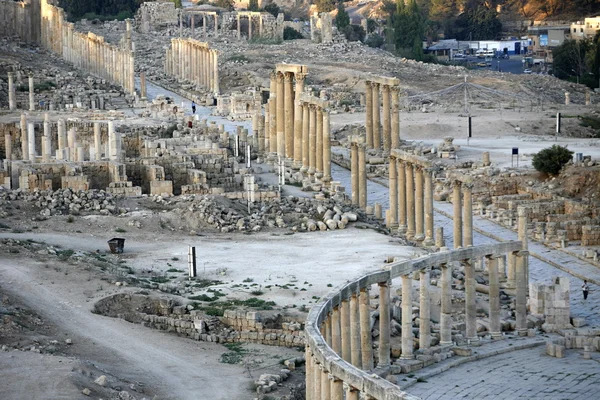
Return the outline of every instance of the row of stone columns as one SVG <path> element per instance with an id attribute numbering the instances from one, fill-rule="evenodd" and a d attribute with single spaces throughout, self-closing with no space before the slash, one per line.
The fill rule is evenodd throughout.
<path id="1" fill-rule="evenodd" d="M 405 233 L 407 238 L 422 241 L 424 245 L 429 246 L 434 245 L 433 169 L 418 163 L 406 160 L 392 153 L 389 164 L 389 194 L 390 208 L 388 222 L 389 229 L 397 229 L 401 233 Z"/>
<path id="2" fill-rule="evenodd" d="M 371 336 L 369 294 L 367 288 L 361 288 L 343 297 L 339 304 L 333 306 L 320 327 L 321 334 L 331 349 L 345 361 L 367 372 L 373 369 L 373 349 Z M 306 399 L 343 399 L 343 383 L 322 365 L 317 362 L 312 349 L 307 345 L 306 352 Z M 390 328 L 390 281 L 378 282 L 379 292 L 379 320 L 378 367 L 383 368 L 391 364 Z M 402 294 L 401 307 L 402 311 L 401 362 L 414 359 L 414 338 L 412 324 L 412 305 L 413 299 L 412 274 L 402 276 Z M 441 267 L 441 279 L 440 346 L 452 346 L 452 263 L 443 263 Z M 419 318 L 419 348 L 422 350 L 430 348 L 431 338 L 431 317 L 430 272 L 428 267 L 414 273 L 420 275 Z M 489 278 L 490 310 L 489 308 L 490 334 L 494 340 L 502 337 L 499 293 L 498 262 L 499 255 L 491 254 L 485 257 Z M 523 250 L 512 253 L 517 260 L 517 275 L 523 278 L 516 296 L 516 329 L 519 335 L 526 335 L 526 312 L 525 273 L 527 269 L 529 252 Z M 470 341 L 477 340 L 477 332 L 472 330 L 476 325 L 476 314 L 468 313 L 466 319 L 466 336 Z M 476 298 L 472 297 L 466 299 L 466 309 L 474 307 Z M 474 291 L 475 282 L 468 282 L 472 286 Z M 361 388 L 352 388 L 355 392 Z"/>
<path id="3" fill-rule="evenodd" d="M 39 6 L 36 8 L 36 3 L 30 2 L 0 1 L 0 36 L 7 37 L 17 36 L 27 43 L 37 43 L 39 40 Z"/>
<path id="4" fill-rule="evenodd" d="M 373 80 L 365 80 L 366 132 L 366 142 L 367 148 L 381 149 L 388 151 L 399 147 L 400 141 L 399 108 L 399 81 L 395 78 L 376 78 Z M 380 117 L 382 112 L 383 118 Z"/>
<path id="5" fill-rule="evenodd" d="M 196 13 L 202 17 L 203 35 L 206 39 L 207 35 L 207 27 L 208 17 L 214 18 L 214 37 L 218 37 L 219 33 L 218 28 L 218 14 L 215 12 L 200 12 L 194 11 L 191 15 L 191 26 L 192 36 L 194 36 L 195 26 L 195 19 Z"/>
<path id="6" fill-rule="evenodd" d="M 356 137 L 351 142 L 350 154 L 351 164 L 351 172 L 352 204 L 357 205 L 366 210 L 367 204 L 367 185 L 366 162 L 366 146 L 362 137 Z"/>
<path id="7" fill-rule="evenodd" d="M 453 181 L 453 192 L 452 196 L 453 208 L 453 236 L 454 248 L 465 247 L 473 246 L 473 220 L 472 197 L 472 192 L 473 184 L 469 182 L 465 183 L 458 180 Z"/>
<path id="8" fill-rule="evenodd" d="M 240 22 L 242 17 L 247 17 L 248 21 L 248 40 L 252 40 L 252 32 L 253 28 L 252 23 L 253 17 L 258 17 L 259 32 L 258 33 L 259 37 L 263 37 L 263 16 L 261 12 L 252 12 L 237 12 L 236 19 L 237 17 L 237 36 L 238 40 L 241 39 L 241 26 Z"/>
<path id="9" fill-rule="evenodd" d="M 103 37 L 96 35 L 91 32 L 85 33 L 75 31 L 74 24 L 65 22 L 64 11 L 60 8 L 47 4 L 46 0 L 42 0 L 42 44 L 48 49 L 60 55 L 67 61 L 80 68 L 123 87 L 128 94 L 135 94 L 134 54 L 131 39 L 131 21 L 126 22 L 129 28 L 126 34 L 125 47 L 123 48 L 111 45 L 105 42 Z"/>
<path id="10" fill-rule="evenodd" d="M 189 38 L 187 39 L 175 38 L 171 40 L 171 48 L 166 50 L 165 69 L 165 73 L 181 80 L 186 80 L 203 87 L 207 90 L 215 94 L 219 94 L 218 51 L 210 48 L 208 44 Z"/>
<path id="11" fill-rule="evenodd" d="M 64 118 L 57 121 L 57 131 L 55 157 L 56 160 L 81 162 L 85 160 L 85 148 L 77 143 L 77 133 L 75 127 L 71 127 L 67 132 Z M 36 142 L 35 123 L 27 121 L 25 114 L 22 114 L 20 124 L 20 134 L 22 161 L 36 162 L 38 155 L 36 147 Z M 121 134 L 115 131 L 113 121 L 108 121 L 108 129 L 107 158 L 116 161 L 120 160 L 122 156 L 122 149 Z M 48 114 L 45 114 L 43 125 L 43 133 L 41 139 L 41 162 L 50 162 L 52 153 L 51 124 L 48 118 Z M 89 152 L 89 161 L 101 161 L 103 149 L 101 138 L 101 122 L 94 122 L 94 146 L 90 145 Z M 13 137 L 8 132 L 5 136 L 6 160 L 13 160 Z"/>
<path id="12" fill-rule="evenodd" d="M 8 72 L 8 87 L 9 109 L 10 111 L 16 110 L 16 88 L 14 82 L 14 72 Z M 29 97 L 29 111 L 35 111 L 36 107 L 34 89 L 34 79 L 33 75 L 29 75 L 28 79 Z"/>

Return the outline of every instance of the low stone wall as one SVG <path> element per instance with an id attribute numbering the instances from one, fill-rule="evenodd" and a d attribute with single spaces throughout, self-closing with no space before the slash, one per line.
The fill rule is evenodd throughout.
<path id="1" fill-rule="evenodd" d="M 581 244 L 583 246 L 595 246 L 600 245 L 600 225 L 586 225 L 582 227 Z"/>

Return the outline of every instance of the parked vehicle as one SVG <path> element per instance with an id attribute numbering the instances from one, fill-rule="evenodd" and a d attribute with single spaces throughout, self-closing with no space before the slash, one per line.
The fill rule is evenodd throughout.
<path id="1" fill-rule="evenodd" d="M 524 69 L 523 73 L 526 74 L 531 74 L 532 72 L 532 70 L 528 68 L 526 69 Z"/>

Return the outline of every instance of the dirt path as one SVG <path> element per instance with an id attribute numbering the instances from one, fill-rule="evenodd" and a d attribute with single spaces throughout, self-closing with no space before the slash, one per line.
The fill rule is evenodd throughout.
<path id="1" fill-rule="evenodd" d="M 218 363 L 219 356 L 225 351 L 221 345 L 191 341 L 123 321 L 92 314 L 89 310 L 92 304 L 84 293 L 88 293 L 100 283 L 96 279 L 60 279 L 64 274 L 32 260 L 0 258 L 0 284 L 27 305 L 65 332 L 65 337 L 73 340 L 73 352 L 124 379 L 132 381 L 141 381 L 154 388 L 161 399 L 238 399 L 253 398 L 248 390 L 250 378 L 244 375 L 242 366 Z M 41 385 L 38 393 L 28 393 L 28 398 L 56 398 L 53 393 L 59 393 L 60 387 Z M 41 371 L 37 368 L 22 370 L 21 382 L 35 382 Z M 0 353 L 0 358 L 9 357 L 11 353 Z M 28 384 L 27 391 L 33 387 Z M 11 399 L 1 395 L 4 400 Z"/>

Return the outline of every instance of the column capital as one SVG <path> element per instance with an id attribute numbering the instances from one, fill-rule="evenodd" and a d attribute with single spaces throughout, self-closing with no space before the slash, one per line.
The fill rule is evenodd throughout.
<path id="1" fill-rule="evenodd" d="M 475 185 L 471 182 L 462 182 L 462 187 L 463 187 L 465 191 L 471 191 L 474 186 Z"/>
<path id="2" fill-rule="evenodd" d="M 391 93 L 394 94 L 399 94 L 400 90 L 400 87 L 398 86 L 391 86 L 390 89 Z"/>
<path id="3" fill-rule="evenodd" d="M 370 87 L 372 85 L 372 81 L 368 80 L 365 80 L 365 87 Z"/>
<path id="4" fill-rule="evenodd" d="M 518 206 L 517 209 L 517 215 L 520 217 L 527 217 L 528 215 L 528 209 L 524 206 Z"/>
<path id="5" fill-rule="evenodd" d="M 371 82 L 371 84 L 372 88 L 379 89 L 380 85 L 379 83 L 375 82 Z"/>
<path id="6" fill-rule="evenodd" d="M 382 287 L 387 286 L 388 288 L 391 284 L 391 281 L 389 280 L 385 280 L 387 281 L 377 282 L 378 286 Z"/>
<path id="7" fill-rule="evenodd" d="M 452 181 L 452 185 L 453 187 L 457 187 L 460 188 L 462 186 L 463 182 L 457 179 L 456 179 Z"/>
<path id="8" fill-rule="evenodd" d="M 286 72 L 282 75 L 284 75 L 284 79 L 285 83 L 288 83 L 293 82 L 294 74 L 291 72 Z"/>
<path id="9" fill-rule="evenodd" d="M 276 72 L 276 79 L 277 83 L 282 83 L 284 79 L 284 74 L 280 72 Z"/>
<path id="10" fill-rule="evenodd" d="M 295 76 L 296 81 L 304 81 L 307 75 L 306 73 L 296 73 Z"/>
<path id="11" fill-rule="evenodd" d="M 276 79 L 278 74 L 277 72 L 273 70 L 273 71 L 270 72 L 270 78 L 274 80 Z"/>
<path id="12" fill-rule="evenodd" d="M 389 92 L 390 90 L 390 86 L 385 84 L 383 85 L 381 85 L 382 91 L 385 92 Z"/>

